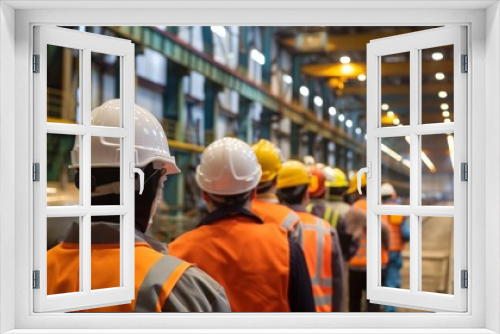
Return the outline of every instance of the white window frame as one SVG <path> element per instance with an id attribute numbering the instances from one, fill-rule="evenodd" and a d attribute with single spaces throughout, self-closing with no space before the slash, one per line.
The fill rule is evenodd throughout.
<path id="1" fill-rule="evenodd" d="M 135 83 L 134 68 L 135 46 L 127 40 L 50 26 L 35 26 L 34 31 L 34 54 L 39 55 L 39 73 L 33 73 L 34 145 L 33 143 L 34 162 L 39 164 L 39 181 L 33 184 L 34 221 L 33 225 L 34 237 L 33 253 L 34 269 L 39 271 L 39 288 L 34 290 L 34 312 L 72 311 L 119 304 L 129 303 L 135 296 L 134 247 L 135 224 L 134 203 L 135 126 L 134 113 Z M 82 111 L 81 121 L 77 124 L 52 123 L 47 121 L 47 81 L 51 74 L 47 72 L 47 45 L 78 50 L 80 62 L 79 73 L 80 107 Z M 79 291 L 70 293 L 47 295 L 47 221 L 48 217 L 79 217 L 79 248 Z M 80 171 L 79 204 L 70 206 L 47 206 L 47 134 L 60 134 L 78 136 Z M 107 216 L 115 215 L 120 216 L 120 286 L 106 289 L 92 290 L 91 285 L 91 215 Z M 91 126 L 91 120 L 91 56 L 92 52 L 117 56 L 120 66 L 120 127 Z M 91 140 L 92 136 L 101 136 L 118 138 L 120 142 L 120 175 L 121 201 L 119 206 L 91 206 Z"/>
<path id="2" fill-rule="evenodd" d="M 449 311 L 464 312 L 467 308 L 467 290 L 461 288 L 461 270 L 467 270 L 467 251 L 462 245 L 466 245 L 467 183 L 460 180 L 460 163 L 467 163 L 467 133 L 466 129 L 467 103 L 467 73 L 461 73 L 461 55 L 467 55 L 466 27 L 457 25 L 432 29 L 373 40 L 367 46 L 367 158 L 370 169 L 368 181 L 367 239 L 368 243 L 367 286 L 367 297 L 371 302 L 434 311 Z M 421 260 L 422 256 L 421 221 L 422 216 L 434 216 L 449 217 L 453 218 L 454 244 L 454 269 L 452 274 L 454 278 L 454 294 L 433 293 L 422 291 L 422 283 Z M 422 50 L 453 44 L 454 122 L 427 124 L 422 122 L 422 62 L 421 58 Z M 421 137 L 428 135 L 444 135 L 454 133 L 455 150 L 454 155 L 454 206 L 427 206 L 421 204 L 422 190 L 422 178 Z M 382 215 L 401 215 L 410 217 L 410 289 L 399 289 L 383 287 L 381 280 L 381 246 L 380 227 Z M 410 93 L 409 97 L 410 125 L 381 127 L 382 110 L 381 57 L 388 55 L 400 54 L 408 51 L 410 58 Z M 410 205 L 381 205 L 381 140 L 389 137 L 410 137 Z"/>
<path id="3" fill-rule="evenodd" d="M 214 332 L 236 332 L 235 328 L 252 328 L 254 332 L 303 332 L 356 333 L 500 333 L 500 296 L 498 282 L 500 278 L 500 230 L 497 222 L 500 221 L 500 174 L 497 170 L 500 163 L 499 145 L 500 107 L 500 12 L 497 1 L 430 2 L 340 1 L 321 2 L 315 1 L 217 2 L 213 1 L 199 2 L 108 2 L 104 0 L 97 2 L 29 2 L 8 1 L 0 3 L 0 53 L 2 62 L 0 66 L 0 223 L 0 254 L 1 332 L 16 329 L 15 333 L 32 333 L 41 328 L 60 329 L 63 333 L 76 332 L 67 328 L 88 328 L 91 333 L 109 332 L 113 329 L 126 329 L 130 332 L 144 333 L 146 326 L 173 333 L 175 328 L 191 328 L 194 333 L 210 329 Z M 31 279 L 32 263 L 30 259 L 32 204 L 26 195 L 32 192 L 31 171 L 32 107 L 26 97 L 31 95 L 30 82 L 31 27 L 36 24 L 73 25 L 369 25 L 377 26 L 398 25 L 410 26 L 423 25 L 464 24 L 469 27 L 470 86 L 468 125 L 470 159 L 468 193 L 470 199 L 468 211 L 470 224 L 468 233 L 472 239 L 468 246 L 469 287 L 468 291 L 469 309 L 467 313 L 405 314 L 278 314 L 274 315 L 214 314 L 193 315 L 189 314 L 150 314 L 146 315 L 124 314 L 92 314 L 69 318 L 59 314 L 33 314 Z M 489 254 L 487 267 L 484 259 L 487 249 Z M 138 327 L 138 321 L 144 321 L 139 330 L 130 330 Z M 93 6 L 110 8 L 106 12 Z M 150 10 L 136 10 L 142 6 Z M 121 9 L 124 5 L 134 9 Z"/>

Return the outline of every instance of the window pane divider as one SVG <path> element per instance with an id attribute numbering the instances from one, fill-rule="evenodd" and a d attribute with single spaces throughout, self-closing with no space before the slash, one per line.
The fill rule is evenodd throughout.
<path id="1" fill-rule="evenodd" d="M 92 126 L 89 131 L 92 136 L 110 137 L 115 138 L 123 138 L 129 135 L 130 133 L 129 129 L 122 128 L 104 127 Z"/>
<path id="2" fill-rule="evenodd" d="M 97 215 L 101 216 L 122 215 L 126 214 L 130 211 L 124 206 L 121 205 L 117 206 L 59 206 L 47 207 L 46 212 L 48 218 L 65 217 L 73 217 L 84 216 L 90 213 L 93 216 Z"/>
<path id="3" fill-rule="evenodd" d="M 453 122 L 449 123 L 443 123 L 425 124 L 413 126 L 411 125 L 404 126 L 390 127 L 378 128 L 373 130 L 373 134 L 375 137 L 382 138 L 399 137 L 410 136 L 412 132 L 417 135 L 426 135 L 445 134 L 454 133 L 454 123 Z"/>
<path id="4" fill-rule="evenodd" d="M 420 202 L 420 183 L 421 179 L 420 175 L 421 165 L 421 146 L 419 138 L 413 130 L 418 126 L 420 118 L 420 110 L 421 102 L 420 98 L 421 84 L 420 65 L 419 61 L 420 57 L 420 53 L 418 49 L 414 48 L 410 52 L 410 148 L 410 207 L 415 208 Z M 410 218 L 410 290 L 412 294 L 418 291 L 421 285 L 421 255 L 420 257 L 421 242 L 419 230 L 419 219 L 416 215 L 412 214 Z"/>
<path id="5" fill-rule="evenodd" d="M 78 135 L 82 135 L 86 134 L 89 130 L 87 126 L 76 124 L 56 123 L 52 123 L 48 122 L 46 126 L 47 133 L 52 134 Z"/>
<path id="6" fill-rule="evenodd" d="M 123 205 L 119 205 L 121 206 L 93 206 L 90 208 L 90 212 L 92 216 L 105 216 L 124 215 L 130 212 L 130 209 Z"/>
<path id="7" fill-rule="evenodd" d="M 376 214 L 381 215 L 403 215 L 407 216 L 411 214 L 411 207 L 408 205 L 378 205 L 373 208 L 373 212 Z"/>
<path id="8" fill-rule="evenodd" d="M 79 135 L 85 135 L 89 133 L 93 136 L 97 136 L 117 138 L 123 138 L 129 135 L 130 131 L 127 129 L 122 128 L 104 127 L 88 126 L 75 124 L 55 123 L 47 123 L 47 133 L 52 134 Z"/>
<path id="9" fill-rule="evenodd" d="M 452 206 L 412 206 L 411 210 L 414 215 L 421 216 L 446 217 L 454 217 L 455 211 L 454 207 Z"/>

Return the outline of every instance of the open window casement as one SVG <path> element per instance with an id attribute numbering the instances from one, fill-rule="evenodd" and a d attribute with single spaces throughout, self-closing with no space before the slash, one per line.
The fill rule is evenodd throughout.
<path id="1" fill-rule="evenodd" d="M 467 237 L 466 232 L 467 184 L 460 173 L 466 170 L 467 157 L 466 108 L 467 104 L 466 79 L 467 66 L 466 27 L 453 26 L 373 40 L 367 46 L 367 158 L 369 170 L 367 182 L 368 187 L 367 202 L 367 297 L 373 303 L 434 311 L 446 311 L 465 312 L 467 308 L 467 291 L 462 285 L 462 276 L 466 275 Z M 422 247 L 425 236 L 422 235 L 422 224 L 429 217 L 440 217 L 431 221 L 436 224 L 445 217 L 453 221 L 453 255 L 450 259 L 450 290 L 446 293 L 426 292 L 422 287 L 423 276 Z M 410 223 L 410 290 L 384 287 L 382 281 L 381 223 L 391 216 L 407 216 Z M 432 205 L 422 200 L 424 196 L 422 176 L 426 161 L 423 143 L 427 143 L 440 136 L 449 142 L 450 160 L 451 203 Z M 381 105 L 385 102 L 382 98 L 385 79 L 382 73 L 386 64 L 396 62 L 401 55 L 409 59 L 409 95 L 407 99 L 409 111 L 409 124 L 389 125 L 381 121 L 384 114 Z M 383 160 L 389 156 L 409 169 L 409 205 L 382 205 L 381 198 L 382 168 Z M 451 86 L 453 99 L 451 99 L 453 116 L 452 120 L 430 121 L 428 115 L 432 112 L 441 114 L 442 110 L 429 110 L 429 106 L 423 103 L 423 95 L 427 92 L 426 85 L 437 84 L 445 77 L 439 70 L 440 66 L 449 66 L 452 79 L 447 81 L 447 87 Z M 409 156 L 405 157 L 387 149 L 386 141 L 398 137 L 408 149 Z M 452 60 L 439 63 L 441 56 L 428 57 L 433 48 L 444 48 L 448 50 Z M 435 74 L 437 82 L 428 79 Z M 432 71 L 425 67 L 430 63 L 433 67 Z M 384 69 L 390 70 L 390 65 Z"/>
<path id="2" fill-rule="evenodd" d="M 33 152 L 34 202 L 34 251 L 33 278 L 34 312 L 71 311 L 127 303 L 134 299 L 134 156 L 134 44 L 127 40 L 103 36 L 62 28 L 39 26 L 34 28 L 33 79 L 34 103 L 34 148 Z M 102 236 L 91 235 L 91 216 L 114 216 L 119 223 L 119 241 L 120 263 L 109 265 L 120 272 L 120 282 L 106 289 L 93 290 L 91 278 L 91 241 Z M 117 163 L 120 167 L 120 181 L 118 187 L 121 195 L 120 206 L 91 206 L 91 190 L 95 186 L 91 176 L 91 138 L 102 141 L 115 148 Z M 97 83 L 92 80 L 93 57 L 106 57 L 117 74 L 114 79 L 116 96 L 121 102 L 121 118 L 118 127 L 91 126 L 91 121 L 92 91 Z M 66 286 L 64 293 L 54 293 L 48 290 L 47 251 L 52 241 L 47 239 L 49 227 L 63 232 L 72 228 L 75 248 L 71 249 L 78 259 L 73 268 L 64 268 L 73 272 L 80 278 L 75 280 L 77 286 Z M 68 191 L 72 190 L 73 198 L 59 198 L 57 189 L 49 180 L 55 176 L 59 180 L 63 179 Z M 77 105 L 69 105 L 69 94 L 75 94 Z M 79 164 L 71 164 L 71 153 Z M 53 117 L 53 108 L 58 109 L 57 118 Z M 57 87 L 73 87 L 64 90 Z M 80 147 L 74 150 L 75 143 Z"/>

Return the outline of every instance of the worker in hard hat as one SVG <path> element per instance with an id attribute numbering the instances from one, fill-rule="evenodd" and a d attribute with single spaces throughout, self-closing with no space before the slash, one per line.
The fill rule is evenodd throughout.
<path id="1" fill-rule="evenodd" d="M 349 261 L 349 312 L 360 312 L 362 308 L 362 296 L 364 291 L 366 297 L 367 275 L 367 247 L 367 236 L 366 232 L 367 216 L 367 202 L 366 198 L 367 188 L 367 183 L 366 174 L 361 174 L 361 194 L 358 193 L 357 185 L 358 177 L 356 174 L 351 180 L 348 188 L 345 194 L 352 195 L 355 200 L 350 209 L 346 217 L 346 231 L 357 243 L 357 249 L 355 254 Z M 384 216 L 382 217 L 381 232 L 382 245 L 381 250 L 382 280 L 384 280 L 388 261 L 389 233 Z M 365 297 L 366 312 L 376 312 L 380 311 L 380 306 L 369 302 Z"/>
<path id="2" fill-rule="evenodd" d="M 306 211 L 326 221 L 331 227 L 333 241 L 335 246 L 334 251 L 335 256 L 334 261 L 334 268 L 333 287 L 335 292 L 333 309 L 335 310 L 342 311 L 344 291 L 343 266 L 343 251 L 337 230 L 338 216 L 327 204 L 324 198 L 325 196 L 325 179 L 324 168 L 320 168 L 316 165 L 313 165 L 308 168 L 311 176 L 311 181 L 307 189 L 309 197 L 309 201 L 306 207 Z"/>
<path id="3" fill-rule="evenodd" d="M 335 228 L 340 220 L 345 220 L 346 215 L 350 208 L 349 204 L 343 201 L 343 195 L 348 188 L 349 183 L 346 174 L 342 170 L 338 168 L 333 168 L 327 165 L 323 170 L 325 177 L 326 197 L 325 195 L 326 202 L 326 206 L 332 209 L 334 218 L 332 219 L 332 223 Z"/>
<path id="4" fill-rule="evenodd" d="M 316 166 L 318 165 L 312 165 L 309 169 L 311 176 L 311 183 L 308 188 L 310 200 L 306 208 L 308 212 L 310 212 L 317 216 L 322 218 L 328 222 L 334 229 L 337 227 L 339 216 L 338 212 L 334 211 L 327 203 L 325 199 L 326 191 L 326 180 L 325 169 L 321 169 Z"/>
<path id="5" fill-rule="evenodd" d="M 94 312 L 193 312 L 197 311 L 216 312 L 230 312 L 230 307 L 223 287 L 194 265 L 169 255 L 165 255 L 166 249 L 162 243 L 145 234 L 150 226 L 156 210 L 157 201 L 161 198 L 163 185 L 169 175 L 181 173 L 170 153 L 166 136 L 160 123 L 149 111 L 135 105 L 135 166 L 141 169 L 145 175 L 144 192 L 140 195 L 137 184 L 135 194 L 135 295 L 131 303 L 97 308 L 85 311 Z M 120 216 L 106 216 L 92 215 L 91 220 L 91 276 L 92 290 L 116 287 L 120 286 Z M 120 167 L 124 168 L 120 161 L 120 139 L 93 136 L 91 140 L 91 176 L 92 182 L 91 205 L 119 206 L 121 202 Z M 62 243 L 47 252 L 47 295 L 74 292 L 79 285 L 79 223 L 73 223 Z M 110 100 L 91 112 L 91 124 L 95 126 L 120 127 L 120 100 Z M 71 157 L 73 168 L 80 169 L 80 144 L 77 136 Z"/>
<path id="6" fill-rule="evenodd" d="M 257 187 L 257 196 L 251 203 L 251 210 L 257 215 L 266 223 L 274 223 L 286 230 L 291 239 L 302 245 L 302 226 L 300 223 L 300 217 L 291 209 L 283 205 L 279 204 L 279 200 L 276 194 L 276 188 L 277 176 L 282 164 L 282 160 L 281 153 L 276 146 L 267 140 L 262 139 L 251 147 L 254 152 L 262 169 L 262 175 L 259 183 Z"/>
<path id="7" fill-rule="evenodd" d="M 222 138 L 209 145 L 205 150 L 196 171 L 196 180 L 208 209 L 209 213 L 196 228 L 182 235 L 169 245 L 169 253 L 188 261 L 195 263 L 220 283 L 226 290 L 233 312 L 310 312 L 315 310 L 311 286 L 304 255 L 299 245 L 287 237 L 287 232 L 275 224 L 264 224 L 261 218 L 250 211 L 250 203 L 256 196 L 256 189 L 262 177 L 262 170 L 255 154 L 249 145 L 239 139 L 231 138 Z"/>
<path id="8" fill-rule="evenodd" d="M 316 164 L 315 158 L 311 155 L 307 155 L 305 156 L 304 157 L 304 163 L 308 168 Z"/>
<path id="9" fill-rule="evenodd" d="M 401 253 L 404 247 L 404 243 L 408 241 L 410 237 L 410 233 L 408 217 L 393 215 L 385 216 L 390 233 L 389 260 L 387 266 L 387 270 L 385 280 L 382 286 L 396 288 L 401 288 L 401 275 L 400 271 L 403 265 L 403 261 Z M 396 191 L 391 183 L 386 182 L 381 185 L 381 194 L 382 204 L 387 205 L 400 205 Z M 397 312 L 397 307 L 385 305 L 385 312 Z"/>
<path id="10" fill-rule="evenodd" d="M 284 163 L 278 174 L 277 185 L 277 194 L 281 202 L 297 212 L 303 225 L 304 241 L 304 251 L 312 283 L 316 307 L 316 311 L 323 312 L 342 311 L 342 292 L 335 289 L 342 289 L 342 257 L 339 245 L 334 233 L 328 222 L 307 212 L 306 208 L 309 198 L 307 190 L 311 182 L 311 177 L 306 165 L 293 159 Z"/>

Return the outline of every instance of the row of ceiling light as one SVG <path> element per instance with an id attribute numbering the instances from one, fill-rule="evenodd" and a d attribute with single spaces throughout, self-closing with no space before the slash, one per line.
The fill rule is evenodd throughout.
<path id="1" fill-rule="evenodd" d="M 353 125 L 353 121 L 349 119 L 346 120 L 344 114 L 339 114 L 337 119 L 341 122 L 345 122 L 346 127 L 351 128 Z M 309 90 L 306 86 L 301 86 L 299 89 L 300 94 L 305 97 L 309 97 Z M 313 100 L 314 104 L 319 107 L 323 107 L 323 99 L 319 96 L 315 96 Z M 337 111 L 335 107 L 331 106 L 330 108 L 329 106 L 328 112 L 332 117 L 336 115 L 337 115 Z M 361 134 L 362 132 L 361 128 L 357 127 L 355 130 L 356 135 L 357 134 Z"/>

